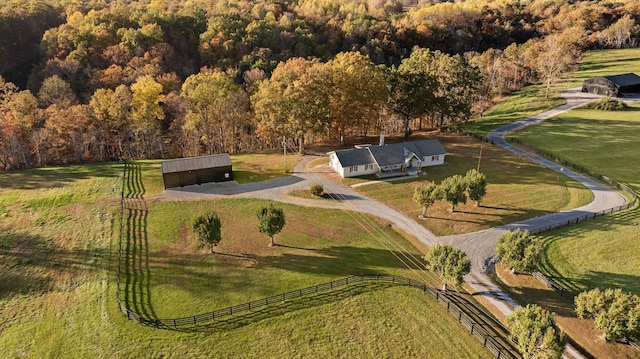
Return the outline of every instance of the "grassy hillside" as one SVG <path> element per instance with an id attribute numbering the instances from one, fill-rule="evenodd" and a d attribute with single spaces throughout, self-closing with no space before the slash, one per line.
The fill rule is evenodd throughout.
<path id="1" fill-rule="evenodd" d="M 407 288 L 353 288 L 279 305 L 269 311 L 258 311 L 207 327 L 175 331 L 149 328 L 128 320 L 117 308 L 115 283 L 117 262 L 118 212 L 122 164 L 103 164 L 0 173 L 0 357 L 58 358 L 169 357 L 183 358 L 194 357 L 321 357 L 491 357 L 477 340 L 467 334 L 441 306 L 418 290 Z M 135 236 L 142 250 L 136 252 L 138 266 L 130 275 L 136 279 L 124 284 L 128 305 L 146 308 L 159 317 L 193 314 L 353 274 L 377 272 L 411 275 L 380 242 L 362 231 L 357 223 L 337 211 L 302 208 L 286 205 L 287 227 L 275 239 L 281 246 L 267 248 L 268 238 L 257 231 L 255 213 L 261 203 L 248 200 L 183 203 L 154 202 L 149 199 L 147 216 L 140 220 Z M 223 219 L 223 239 L 215 256 L 197 249 L 188 225 L 192 216 L 206 210 L 216 210 Z M 141 168 L 145 194 L 160 192 L 157 162 L 142 162 Z M 385 229 L 385 237 L 401 245 L 400 251 L 421 254 L 391 230 Z"/>
<path id="2" fill-rule="evenodd" d="M 564 100 L 555 92 L 550 99 L 545 99 L 543 85 L 532 85 L 508 95 L 484 113 L 483 117 L 475 118 L 462 126 L 469 131 L 485 134 L 498 127 L 548 110 L 563 104 Z M 556 84 L 555 88 L 559 91 L 570 88 L 581 87 L 584 80 L 595 77 L 634 72 L 640 75 L 640 48 L 589 51 L 584 54 L 578 71 L 568 75 Z"/>
<path id="3" fill-rule="evenodd" d="M 514 133 L 514 137 L 580 165 L 606 175 L 628 185 L 640 191 L 640 167 L 633 165 L 634 160 L 640 157 L 640 147 L 638 143 L 637 134 L 640 129 L 640 105 L 636 104 L 623 111 L 603 111 L 584 109 L 577 109 L 550 119 L 536 126 L 532 126 Z"/>

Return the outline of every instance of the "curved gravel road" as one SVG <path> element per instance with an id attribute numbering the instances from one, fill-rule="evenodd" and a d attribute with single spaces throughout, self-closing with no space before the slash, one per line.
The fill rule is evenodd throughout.
<path id="1" fill-rule="evenodd" d="M 166 190 L 162 200 L 195 200 L 221 198 L 256 198 L 267 199 L 312 207 L 336 208 L 367 213 L 383 218 L 414 236 L 429 248 L 437 243 L 447 243 L 463 250 L 467 253 L 472 263 L 472 270 L 465 280 L 476 290 L 476 296 L 481 296 L 485 298 L 504 315 L 508 315 L 519 305 L 495 285 L 486 273 L 492 267 L 497 239 L 506 231 L 518 228 L 532 230 L 563 222 L 620 206 L 625 204 L 625 198 L 617 192 L 589 178 L 549 161 L 510 145 L 504 139 L 505 134 L 527 126 L 532 125 L 600 98 L 601 97 L 579 92 L 579 89 L 571 89 L 560 94 L 568 100 L 566 104 L 549 111 L 515 122 L 492 131 L 488 136 L 497 145 L 581 182 L 593 192 L 595 200 L 584 206 L 570 210 L 543 216 L 474 233 L 451 236 L 437 237 L 427 230 L 413 219 L 350 188 L 339 183 L 337 174 L 326 165 L 309 170 L 306 165 L 317 156 L 307 156 L 298 163 L 291 176 L 256 183 L 240 184 L 233 182 L 207 184 Z M 292 196 L 288 193 L 297 190 L 307 190 L 312 183 L 321 183 L 324 188 L 337 201 L 306 199 Z M 566 354 L 571 357 L 582 357 L 572 348 L 568 348 Z"/>

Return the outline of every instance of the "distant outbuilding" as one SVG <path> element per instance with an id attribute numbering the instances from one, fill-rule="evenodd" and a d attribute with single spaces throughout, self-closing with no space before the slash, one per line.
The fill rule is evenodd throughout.
<path id="1" fill-rule="evenodd" d="M 640 94 L 640 76 L 633 73 L 624 74 L 600 77 L 585 80 L 582 87 L 582 92 L 586 92 L 604 96 L 615 97 L 622 97 L 627 95 Z"/>
<path id="2" fill-rule="evenodd" d="M 162 174 L 163 174 L 164 188 L 180 187 L 190 185 L 217 182 L 229 181 L 233 180 L 232 164 L 229 154 L 213 155 L 169 160 L 161 162 Z"/>

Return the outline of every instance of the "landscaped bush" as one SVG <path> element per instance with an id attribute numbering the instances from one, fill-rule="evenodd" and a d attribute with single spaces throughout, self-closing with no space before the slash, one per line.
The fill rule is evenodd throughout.
<path id="1" fill-rule="evenodd" d="M 309 189 L 310 193 L 315 196 L 322 196 L 324 192 L 323 186 L 317 183 L 315 183 L 311 185 Z"/>
<path id="2" fill-rule="evenodd" d="M 618 99 L 608 97 L 604 97 L 598 102 L 591 103 L 586 106 L 586 108 L 591 109 L 606 111 L 619 111 L 627 109 L 628 107 L 626 104 Z"/>

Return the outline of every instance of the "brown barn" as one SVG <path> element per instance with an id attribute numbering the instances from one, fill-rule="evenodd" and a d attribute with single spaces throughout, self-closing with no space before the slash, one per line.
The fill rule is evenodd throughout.
<path id="1" fill-rule="evenodd" d="M 640 76 L 633 73 L 627 73 L 618 75 L 599 77 L 585 80 L 582 87 L 582 92 L 587 92 L 604 96 L 615 97 L 622 97 L 626 95 L 636 94 L 640 93 Z"/>
<path id="2" fill-rule="evenodd" d="M 169 188 L 176 187 L 213 182 L 233 181 L 232 163 L 229 154 L 214 155 L 186 158 L 163 161 L 161 165 L 165 189 Z"/>

